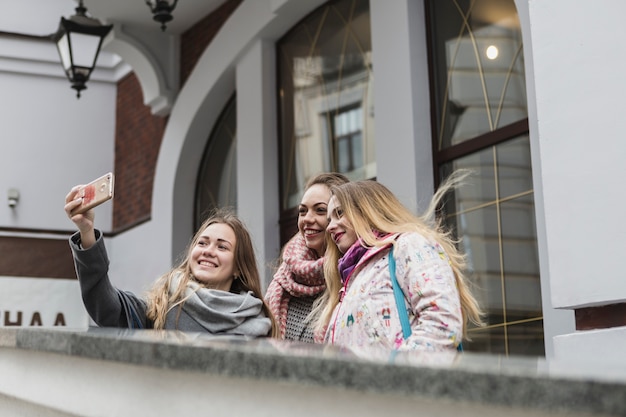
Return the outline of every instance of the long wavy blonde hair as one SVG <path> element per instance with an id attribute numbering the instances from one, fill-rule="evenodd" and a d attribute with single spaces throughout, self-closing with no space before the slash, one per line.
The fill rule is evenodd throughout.
<path id="1" fill-rule="evenodd" d="M 375 232 L 394 233 L 416 232 L 433 241 L 438 242 L 449 257 L 459 293 L 463 318 L 463 335 L 467 340 L 467 325 L 469 320 L 478 325 L 482 324 L 482 313 L 478 303 L 472 294 L 465 274 L 466 266 L 465 256 L 457 248 L 456 244 L 449 231 L 445 229 L 440 218 L 435 215 L 437 209 L 445 194 L 459 184 L 469 175 L 469 171 L 459 171 L 449 177 L 435 193 L 425 213 L 420 216 L 416 215 L 404 206 L 391 191 L 378 182 L 369 180 L 351 182 L 338 186 L 331 187 L 331 194 L 335 197 L 344 217 L 350 222 L 357 236 L 367 247 L 383 246 L 395 243 L 393 238 L 379 239 Z M 327 249 L 325 253 L 324 270 L 326 290 L 318 300 L 312 313 L 316 324 L 316 332 L 322 332 L 327 327 L 333 312 L 339 301 L 339 292 L 342 285 L 337 262 L 343 255 L 327 233 Z"/>
<path id="2" fill-rule="evenodd" d="M 238 275 L 231 285 L 230 292 L 237 293 L 244 291 L 251 291 L 258 298 L 263 301 L 263 312 L 270 318 L 272 325 L 271 336 L 276 338 L 278 334 L 275 320 L 264 299 L 261 289 L 260 275 L 257 267 L 254 249 L 248 230 L 240 219 L 231 211 L 227 209 L 216 209 L 201 225 L 188 246 L 184 259 L 175 267 L 160 277 L 146 295 L 147 309 L 147 318 L 153 321 L 155 329 L 164 329 L 167 313 L 177 306 L 182 304 L 190 297 L 184 295 L 189 283 L 193 278 L 190 263 L 191 252 L 198 242 L 205 229 L 213 224 L 225 224 L 233 230 L 236 240 L 234 251 L 235 271 L 238 271 Z M 170 293 L 175 278 L 178 282 L 177 288 Z"/>

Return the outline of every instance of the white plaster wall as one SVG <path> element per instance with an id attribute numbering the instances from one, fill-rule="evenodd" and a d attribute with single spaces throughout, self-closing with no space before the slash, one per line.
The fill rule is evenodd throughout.
<path id="1" fill-rule="evenodd" d="M 87 182 L 113 169 L 116 85 L 106 81 L 93 80 L 89 82 L 80 99 L 76 100 L 76 94 L 63 74 L 54 43 L 40 42 L 31 44 L 21 41 L 3 39 L 0 50 L 0 227 L 46 230 L 70 230 L 74 228 L 63 212 L 64 198 L 72 185 Z M 97 209 L 98 225 L 105 230 L 111 230 L 111 206 L 109 202 Z M 18 188 L 21 200 L 13 210 L 7 206 L 7 192 L 9 188 Z M 30 64 L 32 73 L 24 74 L 19 68 Z"/>
<path id="2" fill-rule="evenodd" d="M 79 284 L 77 280 L 33 278 L 6 276 L 0 276 L 0 327 L 5 326 L 18 325 L 24 327 L 29 327 L 33 326 L 51 328 L 62 325 L 68 328 L 86 329 L 89 324 L 89 317 L 83 305 Z"/>
<path id="3" fill-rule="evenodd" d="M 621 0 L 575 1 L 528 1 L 533 53 L 537 116 L 537 134 L 540 147 L 540 164 L 547 246 L 552 303 L 555 307 L 568 308 L 624 302 L 626 298 L 626 282 L 623 278 L 623 261 L 626 250 L 626 223 L 619 218 L 626 200 L 623 183 L 626 176 L 626 142 L 623 137 L 626 130 L 626 119 L 623 114 L 623 98 L 626 93 L 626 60 L 623 53 L 626 30 L 622 17 L 626 12 L 626 3 Z"/>
<path id="4" fill-rule="evenodd" d="M 575 332 L 568 334 L 556 336 L 554 339 L 555 358 L 562 363 L 568 363 L 568 361 L 584 362 L 588 362 L 592 364 L 600 364 L 604 363 L 613 364 L 614 368 L 620 369 L 614 364 L 626 364 L 626 359 L 622 348 L 624 340 L 626 340 L 626 325 L 621 327 Z"/>

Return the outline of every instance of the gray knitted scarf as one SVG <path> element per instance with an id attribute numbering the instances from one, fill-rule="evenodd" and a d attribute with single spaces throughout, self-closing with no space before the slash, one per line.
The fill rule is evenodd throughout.
<path id="1" fill-rule="evenodd" d="M 181 310 L 194 320 L 209 332 L 214 334 L 242 335 L 255 337 L 268 335 L 271 328 L 271 321 L 262 311 L 263 302 L 250 291 L 237 294 L 226 291 L 203 288 L 197 282 L 189 281 L 184 295 L 186 299 Z M 178 286 L 180 279 L 177 275 L 172 281 L 169 292 L 174 292 Z"/>

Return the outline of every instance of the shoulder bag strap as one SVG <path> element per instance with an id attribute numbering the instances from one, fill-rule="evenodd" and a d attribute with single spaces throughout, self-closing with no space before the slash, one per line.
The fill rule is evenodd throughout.
<path id="1" fill-rule="evenodd" d="M 403 336 L 405 340 L 412 334 L 407 310 L 404 299 L 404 294 L 401 289 L 397 280 L 395 270 L 395 259 L 393 253 L 394 246 L 392 245 L 388 256 L 389 258 L 389 265 L 390 277 L 392 284 L 395 299 L 403 332 Z M 457 347 L 457 351 L 463 352 L 463 346 L 461 342 Z"/>
<path id="2" fill-rule="evenodd" d="M 393 252 L 394 248 L 392 244 L 388 257 L 389 269 L 393 290 L 403 334 L 404 339 L 406 339 L 412 334 L 407 310 L 402 289 L 400 287 L 396 277 L 395 266 L 396 266 Z"/>

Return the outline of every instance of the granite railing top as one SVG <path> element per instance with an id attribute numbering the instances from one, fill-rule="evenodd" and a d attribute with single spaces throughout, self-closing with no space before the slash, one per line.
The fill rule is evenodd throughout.
<path id="1" fill-rule="evenodd" d="M 467 352 L 443 354 L 408 353 L 366 349 L 359 350 L 266 339 L 256 339 L 165 331 L 94 328 L 74 330 L 64 329 L 0 328 L 0 348 L 14 348 L 190 372 L 196 372 L 237 377 L 331 386 L 368 392 L 390 393 L 429 398 L 555 411 L 626 416 L 626 363 L 604 364 L 581 360 L 571 364 L 543 358 L 503 356 Z"/>

